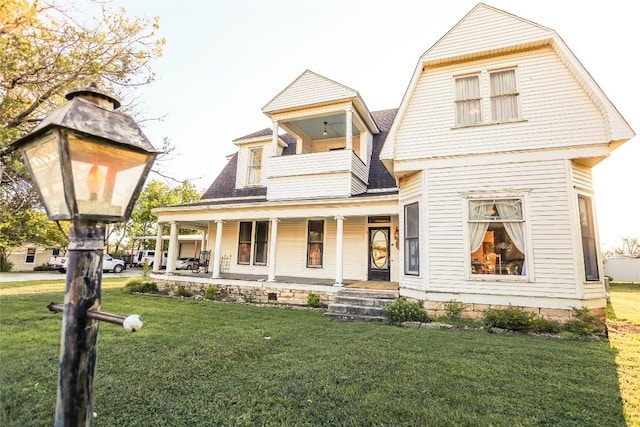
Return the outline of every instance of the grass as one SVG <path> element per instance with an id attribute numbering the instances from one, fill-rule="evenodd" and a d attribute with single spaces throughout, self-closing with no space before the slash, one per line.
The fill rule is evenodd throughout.
<path id="1" fill-rule="evenodd" d="M 639 426 L 637 376 L 640 348 L 613 330 L 611 341 L 573 340 L 450 330 L 415 330 L 374 323 L 342 323 L 329 320 L 317 312 L 217 302 L 130 295 L 110 286 L 122 286 L 126 280 L 104 286 L 102 310 L 119 314 L 141 313 L 146 324 L 141 331 L 130 334 L 111 324 L 100 325 L 95 407 L 98 426 L 251 426 L 258 425 L 297 426 L 377 426 L 382 425 L 427 426 Z M 0 426 L 50 426 L 54 415 L 61 316 L 45 310 L 50 301 L 62 302 L 63 292 L 20 293 L 21 286 L 8 285 L 0 290 L 14 289 L 0 297 Z M 626 300 L 640 297 L 640 289 L 612 287 L 612 310 L 630 324 L 640 325 L 640 317 Z"/>

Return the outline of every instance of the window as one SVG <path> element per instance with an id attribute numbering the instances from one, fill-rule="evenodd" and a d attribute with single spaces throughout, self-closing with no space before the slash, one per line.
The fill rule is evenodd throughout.
<path id="1" fill-rule="evenodd" d="M 491 95 L 492 121 L 501 121 L 514 120 L 519 118 L 518 109 L 518 96 L 515 69 L 490 73 Z"/>
<path id="2" fill-rule="evenodd" d="M 598 263 L 596 242 L 592 211 L 592 203 L 590 197 L 578 196 L 578 202 L 580 221 L 585 272 L 585 277 L 587 281 L 599 281 Z"/>
<path id="3" fill-rule="evenodd" d="M 248 172 L 247 181 L 247 185 L 259 185 L 261 182 L 261 175 L 262 153 L 262 147 L 250 149 L 249 154 Z"/>
<path id="4" fill-rule="evenodd" d="M 251 246 L 252 222 L 240 222 L 239 233 L 238 256 L 238 264 L 250 264 Z"/>
<path id="5" fill-rule="evenodd" d="M 481 110 L 481 97 L 480 92 L 479 75 L 455 78 L 455 98 L 456 120 L 456 125 L 462 125 L 479 123 L 482 121 Z"/>
<path id="6" fill-rule="evenodd" d="M 253 238 L 253 265 L 266 265 L 267 259 L 268 234 L 269 226 L 268 221 L 255 221 L 255 234 L 252 233 L 253 229 L 253 222 L 246 222 L 240 222 L 239 227 L 238 254 L 238 264 L 242 264 L 246 265 L 251 264 L 252 244 L 252 236 Z"/>
<path id="7" fill-rule="evenodd" d="M 267 252 L 268 230 L 269 223 L 266 221 L 256 221 L 256 227 L 254 241 L 254 265 L 266 265 L 267 259 Z"/>
<path id="8" fill-rule="evenodd" d="M 52 251 L 52 256 L 59 256 L 61 251 L 59 248 L 54 248 Z"/>
<path id="9" fill-rule="evenodd" d="M 419 275 L 419 206 L 417 202 L 404 206 L 404 272 L 408 275 Z"/>
<path id="10" fill-rule="evenodd" d="M 36 252 L 36 248 L 32 247 L 28 248 L 27 249 L 25 260 L 26 265 L 27 264 L 31 264 L 35 262 Z"/>
<path id="11" fill-rule="evenodd" d="M 522 200 L 518 198 L 494 199 L 470 200 L 468 224 L 470 252 L 470 261 L 471 274 L 476 275 L 490 274 L 495 275 L 525 275 L 525 225 L 522 208 Z"/>
<path id="12" fill-rule="evenodd" d="M 308 222 L 307 257 L 307 267 L 323 267 L 323 246 L 324 224 L 324 220 L 311 220 Z"/>

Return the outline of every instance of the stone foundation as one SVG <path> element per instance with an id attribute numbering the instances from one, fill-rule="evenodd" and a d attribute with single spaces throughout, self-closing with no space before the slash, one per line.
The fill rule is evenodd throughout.
<path id="1" fill-rule="evenodd" d="M 217 288 L 219 299 L 238 302 L 272 303 L 303 306 L 307 305 L 308 294 L 312 293 L 320 296 L 320 303 L 326 306 L 332 302 L 336 291 L 331 288 L 324 290 L 316 286 L 310 286 L 308 290 L 289 287 L 284 284 L 261 282 L 253 284 L 233 285 L 210 283 L 198 281 L 189 281 L 153 278 L 153 281 L 161 292 L 175 295 L 179 287 L 184 287 L 185 290 L 194 295 L 204 296 L 208 288 Z"/>
<path id="2" fill-rule="evenodd" d="M 573 309 L 554 309 L 546 308 L 524 307 L 497 305 L 482 304 L 466 303 L 466 308 L 461 314 L 461 318 L 477 320 L 482 320 L 485 311 L 492 309 L 518 308 L 541 316 L 549 320 L 556 321 L 560 323 L 564 323 L 572 317 Z M 445 306 L 446 302 L 430 301 L 422 301 L 423 306 L 431 318 L 446 316 Z M 606 318 L 606 309 L 603 308 L 589 309 L 589 314 L 604 322 Z"/>

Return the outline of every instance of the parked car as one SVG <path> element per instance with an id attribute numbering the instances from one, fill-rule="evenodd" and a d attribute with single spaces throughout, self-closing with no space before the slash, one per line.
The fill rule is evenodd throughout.
<path id="1" fill-rule="evenodd" d="M 103 256 L 103 264 L 102 262 L 103 271 L 112 271 L 116 273 L 122 272 L 126 267 L 125 261 L 118 259 L 116 259 L 111 256 L 105 253 Z M 69 258 L 66 256 L 52 256 L 48 264 L 52 268 L 56 269 L 62 273 L 66 273 Z"/>
<path id="2" fill-rule="evenodd" d="M 196 265 L 198 261 L 196 258 L 190 257 L 184 257 L 176 260 L 175 266 L 176 270 L 184 269 L 189 270 L 191 270 L 196 267 Z"/>

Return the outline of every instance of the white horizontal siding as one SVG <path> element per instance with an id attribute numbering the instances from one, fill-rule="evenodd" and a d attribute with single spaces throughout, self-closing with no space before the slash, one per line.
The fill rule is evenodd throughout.
<path id="1" fill-rule="evenodd" d="M 306 71 L 272 100 L 263 108 L 263 112 L 268 112 L 289 109 L 302 106 L 328 102 L 341 99 L 350 98 L 357 96 L 357 92 L 349 88 L 309 71 Z"/>
<path id="2" fill-rule="evenodd" d="M 427 177 L 427 214 L 429 218 L 429 227 L 426 231 L 429 257 L 429 291 L 545 297 L 575 298 L 577 292 L 576 275 L 576 261 L 572 245 L 572 238 L 565 169 L 563 161 L 502 164 L 429 170 Z M 469 255 L 466 251 L 464 228 L 463 208 L 465 201 L 461 193 L 484 191 L 488 194 L 503 192 L 516 193 L 520 192 L 528 194 L 529 211 L 525 213 L 531 233 L 530 240 L 532 247 L 528 254 L 533 255 L 535 278 L 534 283 L 511 281 L 509 276 L 502 277 L 501 281 L 491 280 L 465 280 L 465 260 Z"/>
<path id="3" fill-rule="evenodd" d="M 333 217 L 315 218 L 325 220 L 325 232 L 323 248 L 323 266 L 319 268 L 310 268 L 306 267 L 307 255 L 307 219 L 293 219 L 281 220 L 278 225 L 277 244 L 276 276 L 287 276 L 311 278 L 335 279 L 336 251 L 336 221 Z M 366 231 L 366 217 L 347 217 L 343 223 L 343 252 L 344 256 L 343 265 L 343 276 L 345 280 L 366 280 L 367 272 L 368 246 Z M 239 221 L 226 221 L 223 226 L 222 248 L 221 255 L 231 257 L 228 270 L 222 271 L 231 273 L 264 275 L 268 275 L 268 266 L 244 265 L 237 264 Z M 215 246 L 215 227 L 213 225 L 210 236 L 211 247 Z M 270 226 L 269 240 L 273 234 Z M 212 250 L 211 260 L 214 255 Z"/>
<path id="4" fill-rule="evenodd" d="M 268 174 L 269 178 L 276 178 L 297 176 L 304 175 L 311 175 L 350 171 L 353 152 L 350 150 L 338 150 L 318 153 L 302 154 L 275 157 L 270 160 L 270 168 Z"/>
<path id="5" fill-rule="evenodd" d="M 351 195 L 351 174 L 348 172 L 319 175 L 310 175 L 282 178 L 270 178 L 269 181 L 267 199 L 271 201 L 304 199 L 334 197 L 346 197 Z"/>
<path id="6" fill-rule="evenodd" d="M 567 68 L 550 48 L 509 55 L 452 66 L 428 69 L 422 73 L 402 121 L 399 125 L 395 145 L 395 160 L 429 158 L 439 156 L 455 156 L 524 150 L 559 148 L 581 144 L 594 144 L 606 142 L 607 138 L 605 122 L 602 115 L 584 90 L 575 80 Z M 496 124 L 453 129 L 455 119 L 454 106 L 454 76 L 465 73 L 517 65 L 517 71 L 523 122 Z M 488 123 L 491 114 L 488 97 L 483 104 L 483 116 Z M 486 84 L 483 96 L 488 96 L 488 88 Z"/>
<path id="7" fill-rule="evenodd" d="M 587 166 L 582 165 L 572 161 L 572 168 L 573 184 L 577 189 L 585 191 L 593 191 L 592 172 L 592 168 Z"/>
<path id="8" fill-rule="evenodd" d="M 400 215 L 400 248 L 398 268 L 399 270 L 399 284 L 402 292 L 403 289 L 410 291 L 422 291 L 426 290 L 425 271 L 427 269 L 425 251 L 427 242 L 426 235 L 423 230 L 423 223 L 426 219 L 425 217 L 426 213 L 424 205 L 423 192 L 423 173 L 419 172 L 414 174 L 400 179 L 399 205 Z M 405 205 L 410 204 L 418 201 L 420 214 L 419 234 L 420 275 L 404 275 L 404 231 L 405 227 L 404 210 Z"/>
<path id="9" fill-rule="evenodd" d="M 431 60 L 503 48 L 507 46 L 521 45 L 540 40 L 547 39 L 553 37 L 553 32 L 545 28 L 509 14 L 502 12 L 480 4 L 476 9 L 457 24 L 454 28 L 423 56 L 423 59 Z"/>

